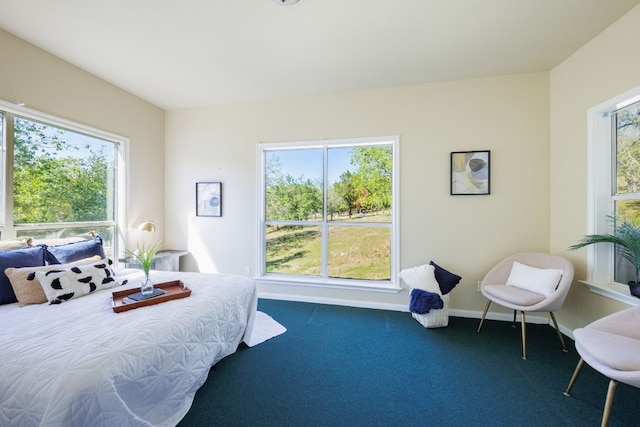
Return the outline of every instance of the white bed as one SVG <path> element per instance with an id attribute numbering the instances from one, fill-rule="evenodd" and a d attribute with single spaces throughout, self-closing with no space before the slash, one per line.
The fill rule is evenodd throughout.
<path id="1" fill-rule="evenodd" d="M 41 304 L 19 307 L 17 303 L 0 306 L 0 426 L 174 426 L 188 412 L 196 392 L 206 379 L 211 366 L 236 350 L 239 344 L 250 336 L 257 305 L 256 289 L 253 280 L 240 276 L 213 274 L 162 272 L 152 272 L 152 278 L 156 283 L 180 279 L 192 290 L 191 296 L 115 314 L 110 306 L 112 289 L 101 291 L 56 305 Z M 128 278 L 130 288 L 142 275 L 139 271 L 117 269 L 117 279 Z"/>

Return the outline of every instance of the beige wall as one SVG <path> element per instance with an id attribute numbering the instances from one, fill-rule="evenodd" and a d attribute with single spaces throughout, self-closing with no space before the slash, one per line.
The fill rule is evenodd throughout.
<path id="1" fill-rule="evenodd" d="M 157 239 L 161 239 L 164 228 L 164 111 L 10 34 L 0 29 L 0 51 L 2 55 L 0 62 L 0 99 L 14 103 L 23 103 L 28 108 L 129 138 L 130 142 L 129 151 L 130 168 L 128 218 L 128 224 L 133 227 L 145 219 L 154 219 L 158 227 Z"/>
<path id="2" fill-rule="evenodd" d="M 575 262 L 577 279 L 586 279 L 586 250 L 567 252 L 566 248 L 588 232 L 587 227 L 587 110 L 640 85 L 640 59 L 637 42 L 640 38 L 640 7 L 636 7 L 550 73 L 551 101 L 550 105 L 551 181 L 551 251 L 568 256 Z M 591 321 L 628 306 L 589 292 L 584 285 L 575 282 L 558 320 L 570 329 L 583 326 Z"/>
<path id="3" fill-rule="evenodd" d="M 254 270 L 256 238 L 256 144 L 260 142 L 294 141 L 392 135 L 400 135 L 401 229 L 401 267 L 409 267 L 433 260 L 464 278 L 452 294 L 451 307 L 460 310 L 481 311 L 485 301 L 477 291 L 477 283 L 492 265 L 505 256 L 519 250 L 548 250 L 549 244 L 549 90 L 547 73 L 541 73 L 295 98 L 283 100 L 166 112 L 166 239 L 172 246 L 189 249 L 194 255 L 188 268 L 242 274 L 248 265 Z M 450 196 L 449 191 L 449 156 L 451 151 L 491 149 L 491 196 Z M 375 306 L 396 305 L 408 307 L 408 292 L 395 294 L 286 286 L 260 285 L 261 292 L 284 294 L 314 300 L 347 300 L 349 304 Z M 195 217 L 194 187 L 197 181 L 221 181 L 223 185 L 223 214 L 221 218 Z"/>

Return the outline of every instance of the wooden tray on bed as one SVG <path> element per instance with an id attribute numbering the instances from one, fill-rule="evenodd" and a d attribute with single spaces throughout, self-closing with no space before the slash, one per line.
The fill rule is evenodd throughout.
<path id="1" fill-rule="evenodd" d="M 185 286 L 183 282 L 179 280 L 172 281 L 154 284 L 154 288 L 159 288 L 168 292 L 165 294 L 141 301 L 135 302 L 128 302 L 124 301 L 124 298 L 141 290 L 139 288 L 135 288 L 117 291 L 113 291 L 112 296 L 112 309 L 117 313 L 137 308 L 156 304 L 174 299 L 185 298 L 191 295 L 191 290 Z"/>

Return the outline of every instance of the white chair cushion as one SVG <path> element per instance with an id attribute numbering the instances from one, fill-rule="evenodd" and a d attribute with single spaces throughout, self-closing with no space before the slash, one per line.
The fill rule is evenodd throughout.
<path id="1" fill-rule="evenodd" d="M 546 298 L 541 294 L 524 290 L 514 286 L 494 285 L 486 285 L 482 287 L 484 292 L 492 300 L 498 303 L 504 302 L 521 306 L 532 306 L 542 301 Z"/>
<path id="2" fill-rule="evenodd" d="M 543 269 L 530 266 L 514 261 L 510 274 L 505 285 L 522 289 L 542 295 L 547 296 L 551 295 L 557 287 L 564 271 L 560 269 Z"/>
<path id="3" fill-rule="evenodd" d="M 574 335 L 576 342 L 576 346 L 581 356 L 593 367 L 597 370 L 601 366 L 622 371 L 640 371 L 640 340 L 599 330 L 593 328 L 587 327 L 574 330 Z"/>

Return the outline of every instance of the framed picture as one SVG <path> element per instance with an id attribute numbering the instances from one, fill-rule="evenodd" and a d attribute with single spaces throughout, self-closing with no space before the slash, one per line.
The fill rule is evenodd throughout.
<path id="1" fill-rule="evenodd" d="M 471 151 L 451 152 L 451 195 L 486 195 L 490 194 L 490 150 L 484 150 L 482 151 Z"/>
<path id="2" fill-rule="evenodd" d="M 196 185 L 196 216 L 204 216 L 221 217 L 221 182 L 198 182 Z"/>

